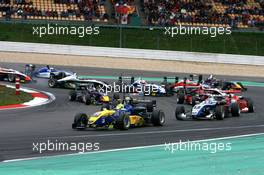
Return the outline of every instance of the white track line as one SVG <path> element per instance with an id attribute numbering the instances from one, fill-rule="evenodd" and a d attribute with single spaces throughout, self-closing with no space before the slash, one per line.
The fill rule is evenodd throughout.
<path id="1" fill-rule="evenodd" d="M 24 103 L 22 104 L 26 106 L 24 106 L 16 108 L 12 108 L 0 109 L 0 111 L 7 110 L 11 110 L 22 109 L 34 107 L 39 106 L 45 105 L 54 101 L 55 99 L 56 101 L 56 98 L 52 93 L 44 91 L 39 91 L 35 89 L 31 88 L 27 88 L 23 87 L 24 88 L 20 88 L 20 90 L 25 92 L 28 93 L 42 93 L 48 96 L 48 98 L 49 99 L 36 97 L 32 100 Z M 2 85 L 6 86 L 6 87 L 15 89 L 15 86 L 3 83 Z"/>
<path id="2" fill-rule="evenodd" d="M 25 158 L 17 159 L 5 160 L 1 162 L 3 163 L 16 162 L 20 161 L 33 160 L 46 158 L 59 157 L 73 156 L 82 155 L 103 153 L 112 152 L 122 151 L 131 150 L 144 149 L 148 148 L 159 147 L 164 146 L 164 144 L 156 144 L 158 145 L 141 146 L 125 148 L 121 148 L 115 149 L 105 150 L 93 152 L 79 153 L 74 153 L 61 155 L 47 156 L 37 157 Z M 264 135 L 264 133 L 253 133 L 255 134 L 250 134 L 240 135 L 230 136 L 217 138 L 207 139 L 197 140 L 193 140 L 193 142 L 198 142 L 213 141 L 222 140 L 239 138 L 255 136 Z M 175 145 L 177 143 L 176 141 Z M 186 142 L 181 142 L 184 143 Z"/>
<path id="3" fill-rule="evenodd" d="M 111 134 L 105 134 L 89 135 L 85 135 L 71 136 L 53 137 L 46 137 L 50 139 L 60 138 L 64 138 L 66 139 L 71 138 L 75 138 L 92 137 L 102 137 L 115 136 L 119 136 L 136 135 L 153 134 L 163 134 L 170 133 L 185 132 L 202 131 L 220 130 L 231 129 L 238 129 L 255 128 L 259 128 L 264 127 L 264 125 L 246 125 L 246 126 L 228 127 L 209 128 L 205 128 L 189 129 L 170 130 L 160 131 L 153 131 L 141 132 L 137 132 L 129 133 L 131 132 L 125 133 L 121 133 L 115 134 L 117 133 Z"/>

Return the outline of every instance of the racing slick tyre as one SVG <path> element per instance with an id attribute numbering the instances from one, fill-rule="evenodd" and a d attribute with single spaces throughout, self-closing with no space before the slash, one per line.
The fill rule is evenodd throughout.
<path id="1" fill-rule="evenodd" d="M 113 95 L 113 99 L 116 100 L 120 99 L 120 94 L 118 93 L 114 93 Z"/>
<path id="2" fill-rule="evenodd" d="M 183 104 L 185 100 L 185 96 L 184 93 L 179 93 L 177 97 L 177 103 L 179 104 Z"/>
<path id="3" fill-rule="evenodd" d="M 192 97 L 192 102 L 191 103 L 193 104 L 191 104 L 193 108 L 196 104 L 196 99 L 193 95 Z"/>
<path id="4" fill-rule="evenodd" d="M 108 103 L 103 103 L 101 107 L 101 111 L 106 110 L 110 110 L 110 104 Z"/>
<path id="5" fill-rule="evenodd" d="M 75 101 L 77 96 L 77 95 L 76 91 L 70 91 L 69 94 L 69 100 L 71 101 Z"/>
<path id="6" fill-rule="evenodd" d="M 248 111 L 249 113 L 253 113 L 254 111 L 254 106 L 253 101 L 249 98 L 245 98 L 246 101 L 248 106 Z"/>
<path id="7" fill-rule="evenodd" d="M 15 75 L 13 74 L 8 74 L 8 81 L 11 82 L 15 82 Z"/>
<path id="8" fill-rule="evenodd" d="M 55 79 L 54 78 L 50 78 L 48 82 L 48 86 L 51 88 L 52 88 L 56 87 L 56 83 L 57 84 Z"/>
<path id="9" fill-rule="evenodd" d="M 122 130 L 128 130 L 130 127 L 130 121 L 129 116 L 123 113 L 122 113 L 118 119 L 117 118 L 116 124 L 116 128 Z"/>
<path id="10" fill-rule="evenodd" d="M 78 113 L 80 114 L 76 114 L 74 119 L 74 123 L 72 124 L 72 128 L 74 129 L 78 129 L 80 130 L 85 129 L 88 123 L 88 116 L 84 113 Z"/>
<path id="11" fill-rule="evenodd" d="M 177 106 L 175 112 L 175 116 L 177 120 L 183 120 L 183 115 L 187 115 L 185 113 L 185 107 L 183 106 Z"/>
<path id="12" fill-rule="evenodd" d="M 226 117 L 225 116 L 224 106 L 220 105 L 218 105 L 217 107 L 216 105 L 215 112 L 215 116 L 217 120 L 222 120 Z"/>
<path id="13" fill-rule="evenodd" d="M 231 113 L 233 117 L 239 117 L 240 115 L 240 107 L 238 103 L 232 103 L 231 106 Z"/>
<path id="14" fill-rule="evenodd" d="M 83 96 L 83 103 L 87 104 L 85 105 L 90 105 L 91 103 L 91 95 L 89 94 L 87 94 Z"/>
<path id="15" fill-rule="evenodd" d="M 163 126 L 165 122 L 165 113 L 161 110 L 155 110 L 152 112 L 151 121 L 154 126 Z"/>

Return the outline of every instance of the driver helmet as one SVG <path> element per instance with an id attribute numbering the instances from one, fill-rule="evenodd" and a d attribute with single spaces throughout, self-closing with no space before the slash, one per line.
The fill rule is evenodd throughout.
<path id="1" fill-rule="evenodd" d="M 208 77 L 208 80 L 213 80 L 213 78 L 214 78 L 212 74 Z"/>
<path id="2" fill-rule="evenodd" d="M 119 109 L 123 109 L 124 107 L 124 105 L 122 104 L 118 104 L 116 107 L 117 111 Z"/>
<path id="3" fill-rule="evenodd" d="M 140 83 L 143 84 L 147 84 L 145 80 L 141 80 Z"/>
<path id="4" fill-rule="evenodd" d="M 125 97 L 125 104 L 131 104 L 132 100 L 132 98 L 130 97 Z"/>

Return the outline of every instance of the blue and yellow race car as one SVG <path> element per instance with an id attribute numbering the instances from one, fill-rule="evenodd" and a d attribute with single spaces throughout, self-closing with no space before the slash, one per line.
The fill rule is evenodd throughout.
<path id="1" fill-rule="evenodd" d="M 123 104 L 119 104 L 113 109 L 105 109 L 101 111 L 97 112 L 90 116 L 84 113 L 80 113 L 75 116 L 72 126 L 73 129 L 99 128 L 113 129 L 114 128 L 122 130 L 126 130 L 132 127 L 141 127 L 146 125 L 151 124 L 155 126 L 163 126 L 165 122 L 165 115 L 163 111 L 156 109 L 156 105 L 155 101 L 145 100 L 134 100 L 133 103 L 131 99 Z"/>

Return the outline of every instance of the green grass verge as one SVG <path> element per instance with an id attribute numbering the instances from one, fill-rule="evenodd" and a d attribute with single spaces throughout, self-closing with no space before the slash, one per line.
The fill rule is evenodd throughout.
<path id="1" fill-rule="evenodd" d="M 151 31 L 147 29 L 130 29 L 124 28 L 122 31 L 122 47 L 125 48 L 153 49 L 168 50 L 201 52 L 218 53 L 238 54 L 249 55 L 264 55 L 264 33 L 248 33 L 234 32 L 230 35 L 220 35 L 214 38 L 207 35 L 191 35 L 177 36 L 173 38 L 164 35 L 165 30 L 156 29 Z M 67 35 L 48 35 L 41 37 L 32 34 L 33 32 L 32 26 L 45 26 L 42 24 L 14 24 L 0 23 L 0 41 L 7 41 L 28 42 L 45 43 L 62 44 L 77 45 L 99 46 L 106 47 L 120 47 L 120 33 L 118 28 L 110 28 L 100 27 L 100 35 L 88 36 L 81 38 L 77 36 Z"/>
<path id="2" fill-rule="evenodd" d="M 15 95 L 15 89 L 5 87 L 5 86 L 0 85 L 0 106 L 10 105 L 15 104 L 20 104 L 26 102 L 27 102 L 33 99 L 33 98 L 30 94 L 23 92 L 19 92 L 22 94 L 18 95 Z"/>

